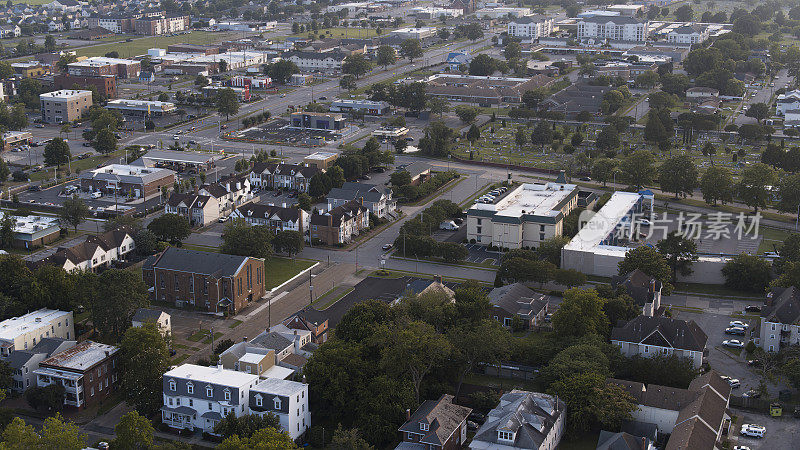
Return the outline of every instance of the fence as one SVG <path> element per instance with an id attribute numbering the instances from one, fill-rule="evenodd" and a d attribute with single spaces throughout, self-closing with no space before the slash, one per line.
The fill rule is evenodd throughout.
<path id="1" fill-rule="evenodd" d="M 750 397 L 734 396 L 730 396 L 730 406 L 739 408 L 755 410 L 760 412 L 765 413 L 769 412 L 770 406 L 770 401 L 766 399 L 756 398 Z"/>

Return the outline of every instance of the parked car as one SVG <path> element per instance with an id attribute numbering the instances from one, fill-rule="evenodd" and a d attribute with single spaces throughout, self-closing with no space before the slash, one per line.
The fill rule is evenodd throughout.
<path id="1" fill-rule="evenodd" d="M 228 217 L 224 216 L 220 216 L 218 220 L 219 223 L 225 223 L 228 219 Z"/>
<path id="2" fill-rule="evenodd" d="M 85 142 L 81 144 L 83 145 L 81 146 L 86 147 L 92 147 L 92 143 L 90 142 Z"/>
<path id="3" fill-rule="evenodd" d="M 36 185 L 32 185 L 28 187 L 28 191 L 31 192 L 38 192 L 42 190 L 40 186 Z"/>
<path id="4" fill-rule="evenodd" d="M 456 218 L 452 220 L 458 225 L 462 225 L 464 221 L 462 218 Z"/>
<path id="5" fill-rule="evenodd" d="M 372 178 L 365 174 L 360 177 L 362 181 L 363 180 L 369 180 Z"/>
<path id="6" fill-rule="evenodd" d="M 741 321 L 731 321 L 729 324 L 730 327 L 737 327 L 747 329 L 749 326 L 750 325 L 746 323 Z"/>
<path id="7" fill-rule="evenodd" d="M 725 334 L 731 335 L 744 336 L 746 332 L 746 330 L 742 328 L 736 327 L 729 327 L 725 329 Z"/>
<path id="8" fill-rule="evenodd" d="M 387 243 L 382 246 L 382 250 L 385 251 L 386 251 L 390 250 L 393 246 L 393 244 L 391 243 Z"/>
<path id="9" fill-rule="evenodd" d="M 738 388 L 741 386 L 740 380 L 736 379 L 728 379 L 727 381 L 728 383 L 733 389 Z"/>
<path id="10" fill-rule="evenodd" d="M 468 430 L 476 430 L 480 427 L 479 426 L 477 423 L 470 420 L 468 420 L 467 423 Z"/>
<path id="11" fill-rule="evenodd" d="M 757 359 L 752 359 L 754 360 L 748 360 L 748 365 L 751 366 L 758 367 L 761 365 L 761 361 Z"/>
<path id="12" fill-rule="evenodd" d="M 738 445 L 733 447 L 734 450 L 751 450 L 750 447 L 742 445 Z"/>
<path id="13" fill-rule="evenodd" d="M 325 96 L 321 96 L 320 95 L 319 100 L 327 100 L 327 97 Z"/>
<path id="14" fill-rule="evenodd" d="M 746 398 L 760 398 L 761 395 L 762 394 L 757 391 L 752 389 L 741 395 Z"/>
<path id="15" fill-rule="evenodd" d="M 738 340 L 732 339 L 730 340 L 724 340 L 722 343 L 724 346 L 734 348 L 743 348 L 745 344 L 742 341 Z"/>
<path id="16" fill-rule="evenodd" d="M 741 434 L 746 436 L 762 438 L 766 432 L 766 428 L 762 426 L 751 424 L 743 424 L 740 431 Z"/>
<path id="17" fill-rule="evenodd" d="M 91 155 L 91 154 L 87 152 L 88 153 L 84 153 L 78 156 L 77 158 L 81 160 L 89 158 Z"/>
<path id="18" fill-rule="evenodd" d="M 589 177 L 582 177 L 578 180 L 588 182 L 592 181 L 593 180 Z"/>
<path id="19" fill-rule="evenodd" d="M 297 191 L 293 191 L 288 194 L 288 198 L 296 198 L 298 195 Z"/>
<path id="20" fill-rule="evenodd" d="M 97 199 L 101 197 L 102 197 L 102 192 L 98 191 L 95 191 L 91 193 L 90 197 L 93 199 Z"/>
<path id="21" fill-rule="evenodd" d="M 38 128 L 45 128 L 45 125 L 41 123 L 37 123 L 36 125 L 35 123 L 35 127 Z"/>
<path id="22" fill-rule="evenodd" d="M 757 305 L 749 305 L 745 307 L 744 311 L 747 312 L 754 312 L 758 313 L 761 312 L 761 307 Z"/>

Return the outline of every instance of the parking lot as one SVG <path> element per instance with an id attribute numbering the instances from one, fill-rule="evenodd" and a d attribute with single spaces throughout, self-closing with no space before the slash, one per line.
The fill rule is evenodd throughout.
<path id="1" fill-rule="evenodd" d="M 277 118 L 259 126 L 253 127 L 242 131 L 235 134 L 235 137 L 248 140 L 287 144 L 288 145 L 304 145 L 315 144 L 322 141 L 330 142 L 337 140 L 337 134 L 332 131 L 324 130 L 301 130 L 293 128 L 289 128 L 289 121 L 281 118 Z"/>
<path id="2" fill-rule="evenodd" d="M 775 418 L 765 414 L 761 414 L 750 411 L 737 409 L 733 409 L 732 413 L 738 417 L 737 426 L 731 437 L 734 441 L 739 440 L 734 445 L 743 445 L 748 447 L 752 450 L 763 449 L 775 450 L 782 449 L 796 449 L 800 446 L 796 441 L 797 437 L 800 432 L 800 419 L 793 417 L 791 411 L 784 410 L 783 416 Z M 754 424 L 763 426 L 767 429 L 764 438 L 758 438 L 743 436 L 739 434 L 739 427 L 743 424 Z"/>
<path id="3" fill-rule="evenodd" d="M 469 254 L 465 261 L 476 263 L 489 263 L 493 265 L 498 265 L 499 253 L 487 250 L 486 246 L 475 244 L 465 244 L 465 246 L 468 250 Z"/>

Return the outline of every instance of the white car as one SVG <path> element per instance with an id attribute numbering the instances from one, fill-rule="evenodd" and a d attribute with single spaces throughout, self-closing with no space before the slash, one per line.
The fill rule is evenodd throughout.
<path id="1" fill-rule="evenodd" d="M 225 223 L 228 219 L 229 218 L 225 216 L 221 216 L 218 218 L 218 222 L 221 223 Z"/>
<path id="2" fill-rule="evenodd" d="M 745 344 L 741 341 L 733 339 L 729 340 L 725 340 L 721 343 L 726 347 L 739 348 L 743 348 Z"/>
<path id="3" fill-rule="evenodd" d="M 733 378 L 727 380 L 732 389 L 739 388 L 741 385 L 740 380 Z"/>
<path id="4" fill-rule="evenodd" d="M 743 424 L 740 431 L 741 435 L 760 438 L 763 437 L 766 431 L 766 428 L 762 426 L 750 424 Z"/>
<path id="5" fill-rule="evenodd" d="M 647 219 L 641 219 L 637 221 L 639 222 L 638 223 L 643 226 L 651 226 L 651 222 Z"/>
<path id="6" fill-rule="evenodd" d="M 93 199 L 97 199 L 101 197 L 102 197 L 102 192 L 98 191 L 95 191 L 91 193 L 90 197 Z"/>
<path id="7" fill-rule="evenodd" d="M 730 327 L 742 328 L 747 329 L 749 326 L 750 325 L 742 321 L 732 321 L 729 323 L 729 327 Z"/>
<path id="8" fill-rule="evenodd" d="M 746 446 L 741 446 L 735 446 L 734 445 L 733 450 L 751 450 L 750 447 Z"/>

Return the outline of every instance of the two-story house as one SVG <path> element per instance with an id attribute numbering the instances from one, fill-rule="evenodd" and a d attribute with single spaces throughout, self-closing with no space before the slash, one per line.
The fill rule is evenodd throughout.
<path id="1" fill-rule="evenodd" d="M 171 316 L 165 312 L 160 310 L 145 308 L 139 308 L 134 315 L 132 319 L 132 327 L 141 327 L 148 323 L 153 323 L 162 335 L 166 337 L 171 334 Z"/>
<path id="2" fill-rule="evenodd" d="M 230 218 L 240 218 L 249 224 L 255 226 L 267 226 L 276 233 L 280 231 L 296 231 L 304 234 L 308 229 L 310 221 L 310 214 L 299 207 L 287 207 L 286 202 L 279 206 L 268 204 L 266 205 L 262 204 L 248 203 L 238 208 L 231 214 Z"/>
<path id="3" fill-rule="evenodd" d="M 185 364 L 167 371 L 162 377 L 163 391 L 162 422 L 172 428 L 192 430 L 198 429 L 212 434 L 217 423 L 230 413 L 238 417 L 248 413 L 249 392 L 259 381 L 258 375 L 224 369 L 221 365 L 216 367 L 208 367 L 190 364 Z"/>
<path id="4" fill-rule="evenodd" d="M 262 377 L 285 379 L 291 376 L 305 365 L 307 359 L 316 347 L 312 342 L 311 332 L 306 330 L 290 329 L 282 324 L 278 324 L 263 332 L 249 341 L 236 343 L 220 354 L 220 363 L 227 369 L 256 374 Z"/>
<path id="5" fill-rule="evenodd" d="M 625 275 L 612 277 L 612 287 L 621 286 L 629 296 L 633 299 L 636 304 L 642 308 L 642 315 L 647 316 L 654 316 L 660 307 L 662 283 L 638 269 L 637 269 Z"/>
<path id="6" fill-rule="evenodd" d="M 392 197 L 392 192 L 390 188 L 373 184 L 354 182 L 344 182 L 341 188 L 334 188 L 328 193 L 327 198 L 328 209 L 333 209 L 354 200 L 363 199 L 363 205 L 369 209 L 371 215 L 380 218 L 384 218 L 396 210 L 396 201 Z"/>
<path id="7" fill-rule="evenodd" d="M 144 283 L 151 288 L 151 295 L 157 300 L 173 303 L 178 307 L 189 305 L 213 312 L 237 312 L 253 301 L 263 297 L 265 293 L 266 277 L 263 259 L 241 256 L 181 249 L 174 247 L 169 247 L 162 252 L 146 259 L 142 267 Z"/>
<path id="8" fill-rule="evenodd" d="M 310 237 L 312 241 L 318 240 L 327 245 L 334 245 L 345 244 L 351 242 L 354 236 L 359 235 L 361 231 L 369 228 L 369 210 L 363 206 L 360 198 L 336 207 L 326 212 L 317 212 L 312 214 L 310 222 Z"/>
<path id="9" fill-rule="evenodd" d="M 11 389 L 16 392 L 23 392 L 32 386 L 36 386 L 36 377 L 34 373 L 38 368 L 41 362 L 54 355 L 62 352 L 76 345 L 76 341 L 57 338 L 45 338 L 41 340 L 29 350 L 15 350 L 6 360 L 12 371 L 12 384 Z"/>
<path id="10" fill-rule="evenodd" d="M 187 219 L 192 226 L 204 226 L 215 222 L 219 219 L 221 209 L 219 201 L 216 197 L 208 195 L 188 194 L 173 193 L 170 197 L 165 205 L 165 213 L 178 215 Z"/>
<path id="11" fill-rule="evenodd" d="M 223 216 L 232 211 L 237 207 L 246 203 L 253 199 L 250 177 L 247 175 L 230 175 L 219 180 L 218 182 L 204 185 L 199 188 L 198 193 L 202 195 L 214 197 L 217 201 L 219 208 L 219 216 Z"/>
<path id="12" fill-rule="evenodd" d="M 32 262 L 31 266 L 38 266 L 49 264 L 58 266 L 69 272 L 76 271 L 94 272 L 100 269 L 110 267 L 115 261 L 124 260 L 126 255 L 135 250 L 135 243 L 133 238 L 134 232 L 125 226 L 120 228 L 89 237 L 84 241 L 68 247 L 60 247 L 52 254 L 40 260 Z"/>
<path id="13" fill-rule="evenodd" d="M 282 162 L 280 163 L 256 163 L 253 168 L 250 174 L 250 181 L 253 187 L 257 187 L 261 189 L 283 189 L 296 190 L 300 192 L 307 192 L 311 178 L 322 171 L 314 165 L 302 164 L 289 164 Z"/>
<path id="14" fill-rule="evenodd" d="M 39 363 L 39 368 L 35 370 L 37 386 L 44 387 L 53 384 L 60 384 L 65 388 L 64 405 L 80 409 L 91 406 L 101 401 L 117 388 L 119 381 L 119 348 L 111 345 L 103 344 L 87 340 L 68 349 L 52 356 Z"/>
<path id="15" fill-rule="evenodd" d="M 536 328 L 542 325 L 549 306 L 549 299 L 543 294 L 537 293 L 520 283 L 515 283 L 492 289 L 488 295 L 492 308 L 491 316 L 505 327 L 510 329 L 514 324 L 515 317 L 524 329 Z"/>
<path id="16" fill-rule="evenodd" d="M 693 321 L 688 321 L 666 317 L 638 316 L 621 327 L 616 327 L 612 329 L 610 340 L 612 345 L 618 346 L 623 355 L 629 357 L 636 355 L 647 357 L 658 355 L 674 355 L 681 357 L 689 358 L 695 368 L 699 368 L 704 361 L 707 341 L 707 334 Z"/>
<path id="17" fill-rule="evenodd" d="M 485 422 L 476 432 L 470 444 L 469 448 L 473 450 L 494 449 L 513 449 L 554 450 L 558 447 L 565 430 L 566 418 L 566 406 L 563 400 L 547 394 L 518 390 L 514 389 L 510 392 L 503 394 L 497 407 L 490 411 Z"/>
<path id="18" fill-rule="evenodd" d="M 437 400 L 425 400 L 413 414 L 407 411 L 407 421 L 398 429 L 402 434 L 402 442 L 395 448 L 400 449 L 408 448 L 409 444 L 416 444 L 421 448 L 433 450 L 454 450 L 462 448 L 466 441 L 467 434 L 466 420 L 473 409 L 454 404 L 452 395 L 444 394 Z"/>
<path id="19" fill-rule="evenodd" d="M 766 351 L 778 351 L 783 348 L 800 343 L 800 290 L 793 286 L 788 288 L 775 288 L 767 294 L 766 303 L 761 312 L 760 324 L 755 342 Z"/>
<path id="20" fill-rule="evenodd" d="M 287 328 L 307 331 L 311 332 L 311 339 L 313 343 L 321 344 L 327 340 L 328 324 L 328 318 L 322 318 L 317 321 L 313 320 L 305 311 L 300 311 L 284 320 L 283 323 Z"/>
<path id="21" fill-rule="evenodd" d="M 261 415 L 271 413 L 278 417 L 281 429 L 287 432 L 295 440 L 302 436 L 311 425 L 311 414 L 309 408 L 309 399 L 308 384 L 288 380 L 268 378 L 258 382 L 249 392 L 249 408 L 251 413 Z"/>

